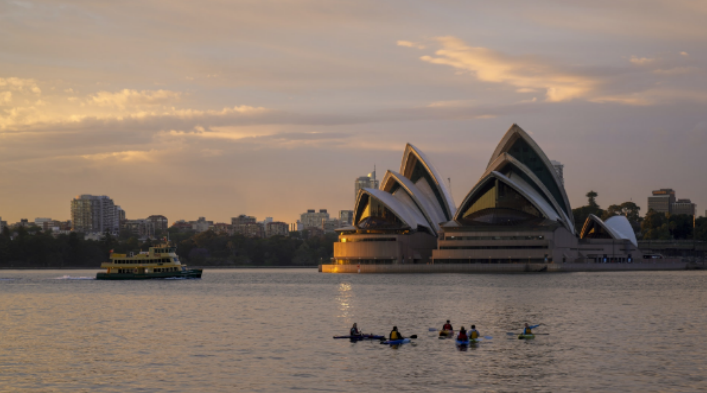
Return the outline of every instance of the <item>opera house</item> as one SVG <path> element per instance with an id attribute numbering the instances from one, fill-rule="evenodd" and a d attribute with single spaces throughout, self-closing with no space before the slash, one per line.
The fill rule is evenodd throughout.
<path id="1" fill-rule="evenodd" d="M 379 189 L 361 189 L 357 197 L 352 226 L 338 229 L 339 241 L 334 244 L 334 255 L 331 266 L 351 265 L 450 264 L 549 264 L 599 262 L 628 262 L 642 258 L 633 229 L 625 216 L 615 216 L 603 221 L 595 216 L 589 216 L 580 233 L 576 233 L 574 219 L 564 186 L 547 156 L 526 132 L 514 124 L 506 133 L 492 154 L 485 172 L 457 208 L 443 179 L 426 156 L 413 145 L 406 145 L 399 172 L 387 171 Z M 337 269 L 323 269 L 334 273 Z"/>

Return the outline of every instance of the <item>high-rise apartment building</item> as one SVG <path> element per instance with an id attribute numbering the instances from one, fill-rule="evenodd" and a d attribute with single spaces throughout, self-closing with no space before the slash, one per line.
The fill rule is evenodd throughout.
<path id="1" fill-rule="evenodd" d="M 339 219 L 343 225 L 344 224 L 352 225 L 353 219 L 353 210 L 341 210 L 339 213 Z"/>
<path id="2" fill-rule="evenodd" d="M 320 209 L 318 213 L 314 209 L 310 209 L 305 213 L 301 214 L 301 220 L 303 229 L 312 228 L 322 228 L 323 222 L 329 221 L 329 215 L 326 209 Z"/>
<path id="3" fill-rule="evenodd" d="M 685 198 L 676 200 L 676 192 L 672 189 L 660 189 L 652 192 L 652 196 L 648 197 L 648 210 L 653 210 L 657 212 L 674 215 L 687 215 L 696 216 L 696 204 L 692 203 L 690 199 Z"/>
<path id="4" fill-rule="evenodd" d="M 661 189 L 659 190 L 652 191 L 652 196 L 648 196 L 648 210 L 654 210 L 655 212 L 669 214 L 671 213 L 671 208 L 672 204 L 676 201 L 676 197 L 674 189 Z"/>
<path id="5" fill-rule="evenodd" d="M 358 177 L 355 181 L 355 200 L 357 199 L 360 188 L 361 189 L 367 188 L 378 189 L 379 185 L 379 181 L 376 178 L 376 171 L 374 165 L 374 171 L 370 173 L 366 176 Z"/>
<path id="6" fill-rule="evenodd" d="M 146 219 L 152 222 L 154 229 L 154 231 L 159 231 L 163 233 L 165 233 L 168 229 L 168 220 L 165 216 L 159 215 L 151 215 Z"/>
<path id="7" fill-rule="evenodd" d="M 272 221 L 274 222 L 269 222 L 265 224 L 265 236 L 268 237 L 279 235 L 284 236 L 289 236 L 289 224 L 282 222 L 276 222 Z"/>
<path id="8" fill-rule="evenodd" d="M 562 185 L 564 185 L 564 165 L 558 161 L 552 160 L 551 159 L 551 163 L 555 170 L 560 180 Z"/>
<path id="9" fill-rule="evenodd" d="M 119 226 L 119 206 L 115 205 L 112 199 L 106 196 L 81 195 L 74 198 L 71 202 L 71 214 L 74 231 L 86 233 L 102 233 L 109 232 L 114 234 L 118 232 Z"/>
<path id="10" fill-rule="evenodd" d="M 679 199 L 674 203 L 672 204 L 671 209 L 671 214 L 676 215 L 686 215 L 695 216 L 696 212 L 696 204 L 692 203 L 690 199 Z"/>

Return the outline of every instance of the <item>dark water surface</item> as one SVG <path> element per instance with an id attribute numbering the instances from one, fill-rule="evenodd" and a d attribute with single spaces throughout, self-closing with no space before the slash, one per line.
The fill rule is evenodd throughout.
<path id="1" fill-rule="evenodd" d="M 202 280 L 100 281 L 75 278 L 95 276 L 96 271 L 0 271 L 0 391 L 83 392 L 235 392 L 323 391 L 330 392 L 417 391 L 585 391 L 596 390 L 624 392 L 699 391 L 707 388 L 707 272 L 641 272 L 493 275 L 329 275 L 310 270 L 206 270 Z M 367 332 L 386 334 L 395 323 L 405 335 L 418 334 L 416 342 L 396 349 L 373 342 L 354 343 L 331 338 L 345 333 L 354 321 Z M 455 326 L 476 324 L 481 333 L 494 339 L 460 352 L 451 340 L 439 340 L 427 328 L 438 327 L 449 317 Z M 505 334 L 525 322 L 547 324 L 535 331 L 549 333 L 527 343 Z"/>

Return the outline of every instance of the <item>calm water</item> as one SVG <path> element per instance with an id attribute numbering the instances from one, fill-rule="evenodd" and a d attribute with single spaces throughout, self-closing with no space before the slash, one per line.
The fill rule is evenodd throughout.
<path id="1" fill-rule="evenodd" d="M 96 271 L 0 271 L 0 391 L 85 392 L 230 392 L 239 390 L 259 392 L 296 391 L 367 392 L 374 391 L 583 391 L 596 390 L 630 392 L 707 390 L 707 272 L 645 272 L 503 275 L 325 275 L 312 270 L 207 270 L 202 280 L 180 280 L 107 282 L 76 278 L 95 276 Z M 396 349 L 373 342 L 354 343 L 330 338 L 345 333 L 354 321 L 367 332 L 386 334 L 395 323 L 404 335 L 419 334 L 416 342 Z M 450 340 L 439 340 L 427 328 L 440 326 L 449 317 L 455 326 L 476 324 L 481 333 L 495 338 L 463 352 Z M 505 334 L 525 322 L 547 324 L 535 331 L 550 334 L 526 343 Z"/>

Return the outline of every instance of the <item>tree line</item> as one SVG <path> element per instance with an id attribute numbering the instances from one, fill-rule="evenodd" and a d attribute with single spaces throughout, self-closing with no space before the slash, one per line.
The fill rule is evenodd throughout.
<path id="1" fill-rule="evenodd" d="M 158 237 L 169 236 L 172 245 L 177 244 L 177 253 L 183 263 L 195 266 L 315 266 L 321 263 L 327 263 L 333 255 L 333 244 L 337 239 L 336 233 L 309 237 L 306 233 L 294 232 L 287 236 L 275 236 L 267 238 L 251 238 L 240 235 L 219 234 L 210 230 L 199 234 L 190 230 L 186 231 L 170 228 L 168 233 L 158 233 Z M 159 240 L 141 240 L 127 232 L 121 232 L 117 237 L 107 233 L 102 240 L 85 240 L 83 234 L 75 232 L 54 236 L 38 227 L 18 227 L 12 231 L 5 227 L 0 235 L 0 268 L 22 268 L 26 267 L 49 268 L 76 267 L 99 268 L 101 263 L 109 261 L 110 250 L 116 253 L 138 253 L 163 243 Z"/>
<path id="2" fill-rule="evenodd" d="M 588 204 L 572 210 L 574 216 L 576 232 L 580 233 L 587 218 L 592 214 L 605 220 L 615 215 L 621 215 L 626 216 L 639 240 L 696 240 L 707 241 L 707 218 L 703 217 L 695 218 L 689 215 L 680 215 L 657 212 L 651 209 L 641 218 L 640 213 L 640 207 L 630 201 L 616 205 L 611 205 L 605 210 L 600 207 L 596 201 L 598 195 L 595 191 L 591 191 L 585 195 L 588 199 Z M 694 231 L 693 228 L 693 218 L 694 220 Z"/>

